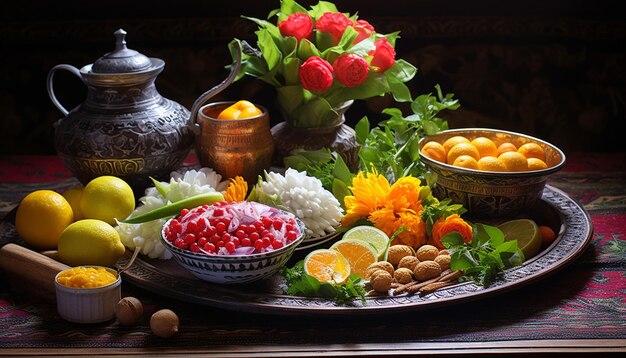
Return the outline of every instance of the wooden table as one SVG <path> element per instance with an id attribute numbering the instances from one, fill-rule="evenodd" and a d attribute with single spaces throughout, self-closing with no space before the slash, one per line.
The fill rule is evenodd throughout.
<path id="1" fill-rule="evenodd" d="M 354 355 L 387 356 L 440 354 L 450 356 L 474 354 L 538 354 L 563 353 L 567 356 L 604 356 L 626 352 L 626 160 L 626 153 L 603 154 L 569 153 L 567 167 L 550 178 L 549 184 L 564 191 L 581 204 L 591 216 L 594 232 L 590 246 L 575 262 L 540 281 L 510 292 L 461 304 L 424 311 L 360 317 L 327 317 L 255 314 L 193 304 L 164 297 L 129 284 L 123 285 L 123 294 L 137 297 L 145 304 L 146 316 L 160 308 L 170 308 L 179 314 L 182 323 L 179 334 L 169 339 L 161 339 L 151 334 L 146 318 L 139 326 L 125 327 L 114 321 L 93 325 L 76 325 L 58 318 L 55 306 L 47 300 L 37 298 L 22 285 L 9 284 L 9 279 L 0 273 L 0 355 L 104 355 L 111 356 L 144 355 L 227 356 L 341 356 Z M 41 188 L 60 190 L 76 182 L 55 157 L 27 156 L 0 157 L 0 217 L 13 209 L 28 192 Z"/>

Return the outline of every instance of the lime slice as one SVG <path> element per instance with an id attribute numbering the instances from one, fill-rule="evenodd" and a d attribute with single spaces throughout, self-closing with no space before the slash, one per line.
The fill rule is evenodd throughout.
<path id="1" fill-rule="evenodd" d="M 349 263 L 350 270 L 350 274 L 357 274 L 364 278 L 366 277 L 366 271 L 370 265 L 378 261 L 378 254 L 374 247 L 365 241 L 353 239 L 342 239 L 333 244 L 330 249 L 338 251 L 346 258 Z"/>
<path id="2" fill-rule="evenodd" d="M 522 251 L 526 260 L 538 254 L 541 249 L 542 241 L 540 232 L 538 226 L 533 220 L 527 219 L 516 219 L 501 224 L 497 227 L 503 232 L 506 241 L 517 240 L 518 246 Z"/>
<path id="3" fill-rule="evenodd" d="M 356 226 L 350 229 L 343 235 L 342 240 L 358 240 L 366 242 L 373 246 L 377 254 L 379 261 L 383 257 L 389 241 L 389 237 L 381 230 L 372 226 L 362 225 L 360 226 Z"/>

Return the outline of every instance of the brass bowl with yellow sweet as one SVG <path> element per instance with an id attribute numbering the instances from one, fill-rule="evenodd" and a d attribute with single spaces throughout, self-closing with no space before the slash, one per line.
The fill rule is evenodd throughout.
<path id="1" fill-rule="evenodd" d="M 500 218 L 513 217 L 528 210 L 541 198 L 548 176 L 562 169 L 565 164 L 565 154 L 557 147 L 545 141 L 528 135 L 503 130 L 480 128 L 466 128 L 442 131 L 435 135 L 422 138 L 419 143 L 420 160 L 436 175 L 436 183 L 432 193 L 439 199 L 449 198 L 452 202 L 462 204 L 472 217 L 481 217 Z"/>

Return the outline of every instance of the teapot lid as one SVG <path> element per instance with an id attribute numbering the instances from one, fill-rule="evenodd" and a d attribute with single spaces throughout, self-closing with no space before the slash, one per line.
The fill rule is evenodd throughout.
<path id="1" fill-rule="evenodd" d="M 118 29 L 114 34 L 116 38 L 116 43 L 114 51 L 108 53 L 96 60 L 91 68 L 91 72 L 96 73 L 126 73 L 139 72 L 149 69 L 152 65 L 152 61 L 146 56 L 134 50 L 127 48 L 125 38 L 127 32 L 122 29 Z"/>

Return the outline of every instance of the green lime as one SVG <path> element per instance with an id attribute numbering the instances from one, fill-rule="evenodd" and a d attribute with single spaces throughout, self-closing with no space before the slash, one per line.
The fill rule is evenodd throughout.
<path id="1" fill-rule="evenodd" d="M 356 226 L 350 229 L 343 235 L 342 240 L 358 240 L 363 241 L 368 243 L 375 249 L 379 260 L 383 257 L 389 241 L 389 237 L 381 230 L 375 227 L 366 225 L 362 225 L 360 226 Z"/>
<path id="2" fill-rule="evenodd" d="M 541 249 L 542 243 L 541 234 L 537 225 L 533 220 L 527 219 L 517 219 L 502 223 L 498 227 L 503 233 L 506 241 L 517 240 L 518 246 L 524 254 L 526 260 L 538 254 Z"/>

